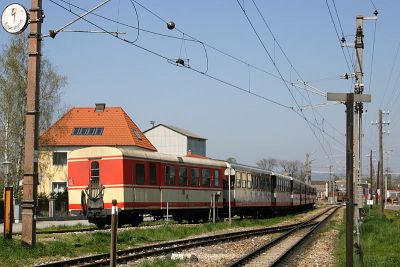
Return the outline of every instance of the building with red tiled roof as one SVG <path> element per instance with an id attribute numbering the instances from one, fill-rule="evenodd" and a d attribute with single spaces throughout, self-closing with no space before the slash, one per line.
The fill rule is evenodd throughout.
<path id="1" fill-rule="evenodd" d="M 41 150 L 39 160 L 39 178 L 40 184 L 39 191 L 47 194 L 51 192 L 57 193 L 66 189 L 67 185 L 67 161 L 68 153 L 73 150 L 84 147 L 93 146 L 114 146 L 153 151 L 157 151 L 148 139 L 121 107 L 106 107 L 105 104 L 96 104 L 96 107 L 78 107 L 72 108 L 66 113 L 45 132 L 40 136 L 39 141 Z"/>

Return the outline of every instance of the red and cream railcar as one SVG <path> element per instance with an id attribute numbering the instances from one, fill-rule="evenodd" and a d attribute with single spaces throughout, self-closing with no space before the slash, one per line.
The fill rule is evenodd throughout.
<path id="1" fill-rule="evenodd" d="M 223 201 L 221 196 L 223 175 L 226 168 L 226 163 L 222 161 L 186 156 L 182 157 L 147 151 L 112 147 L 92 147 L 75 150 L 71 152 L 68 159 L 69 203 L 69 210 L 73 213 L 81 212 L 87 214 L 89 221 L 101 227 L 110 223 L 112 200 L 116 198 L 119 211 L 119 220 L 121 224 L 130 223 L 134 225 L 142 221 L 143 214 L 150 214 L 156 216 L 162 216 L 168 210 L 175 220 L 179 221 L 183 220 L 194 221 L 208 218 L 212 198 L 215 199 L 215 205 L 217 209 L 223 207 Z"/>

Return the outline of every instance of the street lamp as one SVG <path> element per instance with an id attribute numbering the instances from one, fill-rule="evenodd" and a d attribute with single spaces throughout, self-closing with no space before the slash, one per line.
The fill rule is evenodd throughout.
<path id="1" fill-rule="evenodd" d="M 5 162 L 1 162 L 5 176 L 5 178 L 4 187 L 8 187 L 8 175 L 10 171 L 10 167 L 12 163 L 6 160 Z"/>

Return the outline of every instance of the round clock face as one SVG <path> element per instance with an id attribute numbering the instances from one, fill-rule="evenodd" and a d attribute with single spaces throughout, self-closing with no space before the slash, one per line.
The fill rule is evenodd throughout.
<path id="1" fill-rule="evenodd" d="M 22 6 L 18 4 L 12 4 L 8 6 L 7 6 L 3 12 L 2 15 L 1 19 L 3 28 L 8 32 L 14 34 L 18 34 L 24 31 L 27 26 L 28 22 L 28 14 L 25 8 Z"/>

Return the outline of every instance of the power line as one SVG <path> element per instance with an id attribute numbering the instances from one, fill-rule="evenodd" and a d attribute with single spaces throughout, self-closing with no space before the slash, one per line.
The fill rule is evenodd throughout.
<path id="1" fill-rule="evenodd" d="M 282 107 L 293 111 L 314 127 L 320 129 L 318 126 L 312 123 L 302 114 L 301 114 L 292 107 L 283 104 L 253 92 L 250 92 L 246 89 L 221 79 L 217 77 L 203 72 L 195 68 L 189 67 L 184 67 L 187 69 L 203 75 L 209 78 L 224 84 L 255 96 L 266 101 L 277 105 Z M 107 33 L 113 37 L 118 39 L 126 43 L 136 47 L 154 55 L 166 60 L 167 62 L 172 63 L 175 61 L 161 54 L 139 45 L 129 40 L 120 37 L 113 33 L 108 31 L 102 27 L 92 22 L 85 18 L 81 18 L 95 27 Z M 49 0 L 54 4 L 65 10 L 70 13 L 74 14 L 76 17 L 80 15 L 52 0 Z M 333 140 L 342 145 L 345 145 L 340 141 L 333 136 L 328 133 L 323 132 Z M 137 3 L 136 1 L 133 2 Z"/>
<path id="2" fill-rule="evenodd" d="M 272 30 L 269 26 L 264 16 L 260 10 L 258 6 L 254 0 L 252 0 L 253 4 L 255 7 L 257 11 L 272 37 L 273 37 L 274 43 L 275 43 L 279 46 L 278 47 L 291 67 L 295 72 L 300 79 L 304 80 L 303 78 L 294 66 L 293 64 L 280 44 L 274 34 Z M 307 101 L 309 105 L 313 105 L 309 95 L 308 90 L 307 93 L 308 101 L 304 96 L 298 89 L 298 91 L 305 101 Z M 313 114 L 315 123 L 318 125 L 319 124 L 316 117 L 315 110 L 316 109 L 312 109 Z M 325 119 L 323 115 L 319 112 L 317 110 L 318 115 L 322 117 L 323 122 Z M 325 141 L 325 137 L 321 131 L 321 136 Z M 335 131 L 337 129 L 333 127 Z M 332 149 L 329 146 L 330 150 Z M 320 130 L 323 131 L 323 130 L 324 129 Z"/>
<path id="3" fill-rule="evenodd" d="M 317 136 L 314 129 L 310 126 L 310 122 L 308 119 L 301 110 L 299 105 L 297 101 L 289 87 L 283 78 L 282 74 L 276 64 L 272 57 L 261 38 L 254 26 L 243 7 L 240 3 L 239 0 L 237 0 L 237 2 L 241 9 L 254 32 L 258 39 L 268 56 L 276 70 L 281 78 L 281 79 L 285 86 L 288 90 L 297 107 L 300 109 L 301 115 L 299 112 L 298 115 L 300 115 L 307 123 L 307 124 L 319 143 L 325 154 L 328 156 L 328 154 L 325 149 L 321 142 L 321 141 Z"/>
<path id="4" fill-rule="evenodd" d="M 384 99 L 386 95 L 386 94 L 391 82 L 394 69 L 397 62 L 397 58 L 399 53 L 400 46 L 400 42 L 399 42 L 396 49 L 395 56 L 394 55 L 393 60 L 390 73 L 388 79 L 388 80 L 385 87 L 384 93 L 381 100 L 380 105 L 381 107 L 383 104 Z M 390 98 L 389 101 L 390 103 Z"/>
<path id="5" fill-rule="evenodd" d="M 202 71 L 195 68 L 189 67 L 185 67 L 185 68 L 206 76 L 212 79 L 224 84 L 255 96 L 260 98 L 264 100 L 282 107 L 293 111 L 293 107 L 288 106 L 256 93 L 250 92 L 246 89 L 212 75 L 210 75 Z M 137 44 L 129 40 L 120 37 L 115 34 L 108 31 L 102 27 L 92 22 L 85 18 L 81 18 L 95 27 L 100 29 L 113 37 L 118 39 L 152 54 L 166 60 L 171 63 L 175 63 L 172 59 Z M 80 15 L 72 11 L 67 8 L 57 3 L 53 0 L 49 0 L 49 1 L 67 11 L 75 15 L 76 17 Z"/>
<path id="6" fill-rule="evenodd" d="M 332 1 L 336 15 L 342 35 L 342 40 L 344 40 L 345 36 L 343 30 L 341 21 L 336 7 L 335 0 L 332 0 Z M 350 55 L 349 47 L 346 47 L 347 52 L 351 61 L 350 62 L 351 65 L 354 70 L 354 68 L 355 66 L 351 56 Z"/>
<path id="7" fill-rule="evenodd" d="M 347 68 L 348 66 L 349 73 L 352 73 L 352 68 L 351 70 L 350 65 L 349 63 L 346 55 L 344 51 L 344 49 L 342 45 L 341 38 L 340 39 L 339 35 L 333 16 L 330 7 L 328 3 L 328 0 L 326 0 L 326 5 L 328 9 L 331 20 L 334 27 L 334 29 L 336 33 L 337 38 L 341 47 L 342 52 L 346 62 Z"/>

